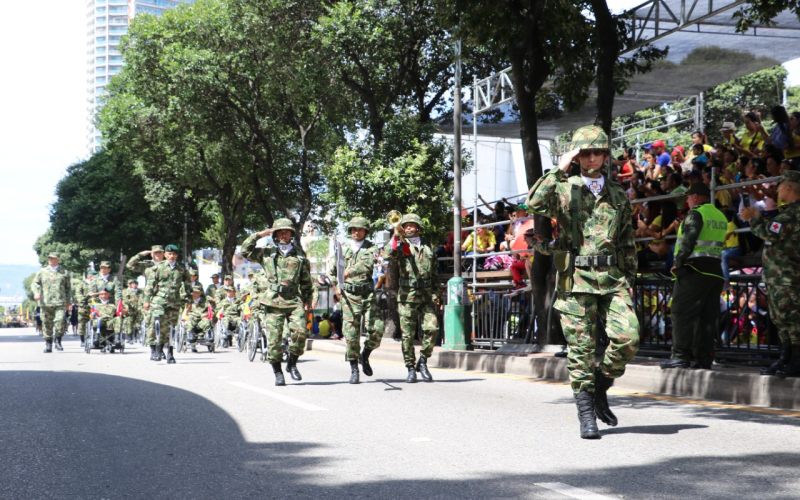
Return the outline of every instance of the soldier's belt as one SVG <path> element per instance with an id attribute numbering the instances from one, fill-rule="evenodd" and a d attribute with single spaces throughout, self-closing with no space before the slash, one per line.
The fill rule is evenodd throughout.
<path id="1" fill-rule="evenodd" d="M 360 284 L 362 285 L 346 283 L 343 286 L 343 290 L 346 292 L 357 294 L 365 293 L 373 290 L 374 288 L 372 284 Z"/>
<path id="2" fill-rule="evenodd" d="M 574 264 L 577 268 L 606 267 L 617 265 L 617 259 L 616 255 L 585 255 L 581 256 L 576 256 Z"/>
<path id="3" fill-rule="evenodd" d="M 424 289 L 429 288 L 432 284 L 432 280 L 428 279 L 404 279 L 400 278 L 399 283 L 400 287 L 407 288 L 420 289 Z"/>
<path id="4" fill-rule="evenodd" d="M 297 287 L 293 286 L 285 285 L 280 285 L 270 284 L 269 289 L 275 292 L 282 293 L 293 293 L 297 291 Z"/>

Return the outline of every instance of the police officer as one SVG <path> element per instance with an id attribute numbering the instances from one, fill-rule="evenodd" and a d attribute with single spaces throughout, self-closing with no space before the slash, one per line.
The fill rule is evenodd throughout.
<path id="1" fill-rule="evenodd" d="M 786 203 L 778 209 L 779 213 L 771 219 L 764 218 L 758 210 L 748 206 L 742 210 L 741 217 L 750 223 L 751 233 L 766 241 L 763 254 L 763 279 L 766 284 L 769 300 L 770 317 L 777 328 L 781 344 L 779 359 L 769 367 L 762 369 L 762 375 L 777 375 L 782 378 L 789 376 L 800 376 L 800 309 L 796 306 L 800 300 L 800 233 L 800 172 L 790 170 L 783 173 L 778 189 L 779 199 Z"/>
<path id="2" fill-rule="evenodd" d="M 346 229 L 352 239 L 347 244 L 343 245 L 342 254 L 345 264 L 343 289 L 336 291 L 341 300 L 344 320 L 343 333 L 347 341 L 346 360 L 350 362 L 351 370 L 350 384 L 359 384 L 359 370 L 358 365 L 360 356 L 365 376 L 372 376 L 373 372 L 369 363 L 369 356 L 372 351 L 380 346 L 384 327 L 375 295 L 372 274 L 378 248 L 370 241 L 365 239 L 369 226 L 369 221 L 363 217 L 354 217 L 347 225 Z M 360 334 L 362 317 L 364 321 L 368 337 L 364 344 L 364 350 L 360 353 Z M 332 277 L 336 278 L 338 273 L 335 262 L 330 268 Z"/>
<path id="3" fill-rule="evenodd" d="M 543 254 L 553 254 L 558 272 L 558 298 L 552 306 L 560 312 L 563 331 L 568 343 L 568 371 L 579 414 L 581 439 L 600 439 L 596 416 L 611 427 L 617 425 L 617 418 L 610 409 L 606 394 L 615 379 L 623 375 L 626 365 L 636 354 L 639 344 L 639 323 L 633 308 L 629 289 L 633 286 L 637 269 L 637 257 L 634 243 L 631 206 L 622 187 L 605 176 L 601 170 L 609 155 L 609 140 L 600 127 L 589 126 L 578 129 L 572 137 L 571 151 L 562 156 L 559 167 L 542 176 L 530 190 L 526 204 L 530 212 L 557 220 L 559 239 L 553 242 L 545 242 L 538 233 L 534 234 L 534 249 Z M 599 365 L 595 367 L 595 332 L 598 316 L 606 327 L 609 344 Z M 576 161 L 581 175 L 569 176 Z"/>
<path id="4" fill-rule="evenodd" d="M 276 377 L 275 386 L 285 385 L 281 364 L 284 322 L 288 322 L 291 338 L 287 369 L 294 380 L 303 380 L 296 366 L 298 358 L 304 353 L 307 334 L 305 312 L 310 312 L 313 289 L 309 262 L 300 248 L 291 241 L 296 233 L 292 223 L 287 217 L 275 221 L 273 228 L 250 235 L 242 244 L 241 254 L 248 260 L 258 262 L 263 268 L 268 285 L 266 290 L 259 294 L 258 300 L 269 336 L 269 359 Z M 263 248 L 256 248 L 256 244 L 259 239 L 272 234 L 273 240 L 278 244 L 272 243 Z"/>
<path id="5" fill-rule="evenodd" d="M 727 230 L 727 218 L 711 202 L 709 187 L 703 183 L 693 183 L 686 192 L 687 202 L 690 210 L 679 229 L 675 249 L 672 272 L 675 277 L 673 290 L 671 311 L 673 327 L 673 342 L 671 359 L 660 363 L 662 369 L 691 367 L 711 370 L 714 342 L 718 325 L 719 299 L 724 283 L 721 267 L 722 251 Z M 694 364 L 689 364 L 693 355 L 695 360 Z"/>
<path id="6" fill-rule="evenodd" d="M 70 312 L 72 306 L 69 300 L 72 295 L 71 282 L 68 272 L 60 267 L 60 255 L 56 252 L 51 252 L 48 256 L 48 265 L 40 269 L 36 274 L 31 285 L 34 298 L 39 304 L 43 326 L 43 334 L 46 344 L 44 353 L 51 353 L 54 339 L 57 350 L 62 351 L 61 338 L 65 334 L 66 324 L 66 314 Z"/>
<path id="7" fill-rule="evenodd" d="M 388 260 L 397 260 L 399 267 L 398 311 L 400 318 L 400 327 L 402 335 L 402 349 L 405 365 L 408 370 L 406 383 L 415 383 L 417 379 L 416 373 L 419 372 L 424 381 L 433 381 L 427 366 L 427 360 L 432 355 L 439 329 L 437 313 L 439 278 L 437 257 L 431 244 L 421 238 L 420 234 L 423 228 L 423 222 L 417 214 L 407 213 L 402 217 L 399 225 L 395 230 L 395 234 L 386 245 L 385 250 Z M 416 336 L 417 324 L 420 317 L 422 318 L 423 341 L 419 359 L 415 364 L 414 340 Z"/>

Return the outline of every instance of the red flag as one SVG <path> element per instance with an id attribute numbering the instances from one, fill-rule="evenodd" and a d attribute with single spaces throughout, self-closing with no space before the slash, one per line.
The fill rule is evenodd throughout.
<path id="1" fill-rule="evenodd" d="M 207 319 L 213 319 L 213 311 L 211 306 L 210 305 L 208 306 Z"/>
<path id="2" fill-rule="evenodd" d="M 399 239 L 395 236 L 394 235 L 391 242 L 391 246 L 392 250 L 396 250 L 398 247 L 402 247 L 403 253 L 405 256 L 410 255 L 410 247 L 406 244 L 404 244 L 404 242 L 397 240 Z"/>
<path id="3" fill-rule="evenodd" d="M 117 306 L 116 312 L 116 316 L 120 317 L 121 316 L 123 315 L 123 304 L 121 299 L 120 299 Z"/>

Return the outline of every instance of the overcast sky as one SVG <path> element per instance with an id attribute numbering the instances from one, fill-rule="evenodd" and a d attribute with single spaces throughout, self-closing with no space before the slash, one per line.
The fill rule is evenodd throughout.
<path id="1" fill-rule="evenodd" d="M 0 26 L 0 169 L 0 264 L 38 264 L 32 244 L 49 226 L 49 209 L 54 199 L 54 188 L 68 166 L 86 157 L 86 97 L 86 14 L 84 0 L 39 0 L 35 2 L 4 2 Z M 786 65 L 790 72 L 790 85 L 800 84 L 800 60 Z M 619 11 L 638 5 L 641 1 L 611 0 L 612 9 Z"/>

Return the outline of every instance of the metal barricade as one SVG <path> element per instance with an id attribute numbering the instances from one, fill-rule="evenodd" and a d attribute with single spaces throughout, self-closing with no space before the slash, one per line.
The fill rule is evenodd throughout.
<path id="1" fill-rule="evenodd" d="M 474 312 L 474 329 L 472 341 L 473 345 L 486 347 L 493 349 L 501 346 L 509 342 L 526 343 L 536 342 L 536 334 L 532 322 L 533 303 L 531 294 L 509 291 L 485 290 L 479 290 L 472 293 L 471 305 Z"/>

